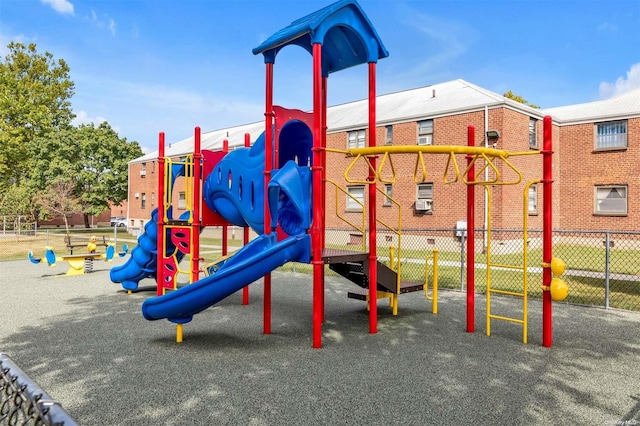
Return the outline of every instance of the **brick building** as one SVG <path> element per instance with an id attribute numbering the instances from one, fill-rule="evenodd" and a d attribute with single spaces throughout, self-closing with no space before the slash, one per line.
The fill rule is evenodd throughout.
<path id="1" fill-rule="evenodd" d="M 475 145 L 500 148 L 512 152 L 536 152 L 542 145 L 542 119 L 546 114 L 553 117 L 554 229 L 636 230 L 640 219 L 640 178 L 634 167 L 640 157 L 640 89 L 607 100 L 544 110 L 532 108 L 462 80 L 455 80 L 435 85 L 377 96 L 377 145 L 467 145 L 467 125 L 475 126 Z M 427 175 L 422 176 L 422 163 L 416 154 L 402 154 L 385 161 L 383 173 L 390 182 L 377 184 L 379 191 L 390 195 L 394 201 L 382 195 L 378 196 L 378 219 L 396 223 L 400 213 L 403 229 L 452 228 L 466 216 L 466 188 L 461 175 L 466 167 L 466 157 L 460 154 L 454 155 L 456 161 L 444 154 L 422 156 Z M 524 209 L 531 229 L 541 229 L 542 193 L 540 184 L 525 185 L 542 177 L 542 159 L 540 155 L 521 155 L 509 159 L 523 177 L 518 185 L 497 185 L 476 186 L 476 223 L 478 228 L 486 226 L 488 200 L 491 196 L 491 226 L 495 229 L 522 228 Z M 328 182 L 326 198 L 326 228 L 345 228 L 338 215 L 358 223 L 366 190 L 364 184 L 346 182 L 344 175 L 352 160 L 339 153 L 329 152 L 327 178 L 343 189 L 337 190 Z M 157 151 L 129 162 L 129 196 L 127 218 L 130 227 L 139 228 L 149 219 L 151 210 L 157 206 Z M 338 150 L 366 145 L 369 137 L 367 127 L 368 113 L 366 100 L 362 100 L 328 108 L 327 148 Z M 252 142 L 264 131 L 264 121 L 203 133 L 202 149 L 220 150 L 226 138 L 231 149 L 244 145 L 244 133 L 249 133 Z M 498 162 L 481 173 L 480 179 L 493 179 L 497 170 L 501 182 L 518 180 L 517 174 L 505 163 Z M 179 158 L 193 151 L 193 138 L 189 137 L 176 143 L 168 144 L 164 155 Z M 368 170 L 366 163 L 361 161 L 350 169 L 349 179 L 363 180 Z M 179 210 L 185 207 L 185 194 L 178 179 L 173 195 L 173 204 Z M 420 183 L 416 183 L 414 177 L 416 169 Z M 460 174 L 456 180 L 456 164 Z M 487 131 L 497 137 L 487 137 Z M 478 161 L 476 171 L 482 167 Z"/>

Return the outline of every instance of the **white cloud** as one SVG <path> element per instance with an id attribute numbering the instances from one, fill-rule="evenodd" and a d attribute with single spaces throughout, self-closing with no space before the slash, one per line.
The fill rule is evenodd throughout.
<path id="1" fill-rule="evenodd" d="M 98 116 L 94 118 L 90 117 L 86 111 L 80 110 L 82 111 L 75 112 L 76 116 L 71 123 L 75 126 L 82 124 L 87 124 L 94 123 L 96 126 L 108 120 L 106 118 Z"/>
<path id="2" fill-rule="evenodd" d="M 92 8 L 90 17 L 86 17 L 92 24 L 99 28 L 107 28 L 111 33 L 114 37 L 116 34 L 117 23 L 106 15 L 104 15 L 105 20 L 102 20 Z"/>
<path id="3" fill-rule="evenodd" d="M 603 99 L 609 98 L 635 89 L 640 88 L 640 61 L 639 63 L 633 64 L 627 72 L 626 77 L 618 77 L 615 82 L 611 83 L 607 82 L 601 82 L 599 88 L 600 97 Z"/>
<path id="4" fill-rule="evenodd" d="M 55 11 L 61 14 L 67 14 L 74 15 L 74 7 L 72 3 L 66 0 L 41 0 L 42 3 L 50 5 Z"/>
<path id="5" fill-rule="evenodd" d="M 396 46 L 401 51 L 400 55 L 411 61 L 411 66 L 394 72 L 396 81 L 424 82 L 427 75 L 430 81 L 448 77 L 442 74 L 445 69 L 465 54 L 476 37 L 475 30 L 453 19 L 447 19 L 425 13 L 420 9 L 412 7 L 407 4 L 398 2 L 394 4 L 398 15 L 397 20 L 414 35 L 410 44 L 403 42 L 405 46 Z M 419 51 L 421 55 L 414 55 Z"/>
<path id="6" fill-rule="evenodd" d="M 113 19 L 109 19 L 109 23 L 108 28 L 113 36 L 115 36 L 116 32 L 116 24 L 114 20 Z"/>
<path id="7" fill-rule="evenodd" d="M 614 32 L 618 30 L 618 26 L 609 22 L 603 22 L 597 26 L 597 30 L 600 31 L 609 31 Z"/>

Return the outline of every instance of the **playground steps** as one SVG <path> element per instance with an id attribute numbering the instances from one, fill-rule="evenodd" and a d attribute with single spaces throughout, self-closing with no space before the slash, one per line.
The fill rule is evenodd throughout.
<path id="1" fill-rule="evenodd" d="M 364 291 L 354 291 L 348 293 L 348 297 L 361 300 L 367 300 L 369 284 L 369 270 L 367 264 L 367 253 L 349 251 L 347 250 L 326 249 L 323 253 L 323 259 L 330 269 L 362 288 Z M 378 261 L 377 264 L 377 287 L 378 291 L 399 294 L 424 290 L 423 284 L 401 281 L 399 292 L 396 287 L 397 277 L 397 273 L 384 264 Z"/>

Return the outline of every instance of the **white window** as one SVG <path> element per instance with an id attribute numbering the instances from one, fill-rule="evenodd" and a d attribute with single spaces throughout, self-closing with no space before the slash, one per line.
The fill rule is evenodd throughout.
<path id="1" fill-rule="evenodd" d="M 595 149 L 618 149 L 627 147 L 627 120 L 603 123 L 596 124 L 596 136 Z"/>
<path id="2" fill-rule="evenodd" d="M 383 205 L 384 206 L 391 206 L 392 204 L 391 198 L 392 196 L 392 184 L 385 184 L 385 192 L 386 196 L 384 196 Z"/>
<path id="3" fill-rule="evenodd" d="M 393 137 L 393 129 L 392 125 L 387 125 L 385 129 L 385 144 L 388 145 L 392 145 Z"/>
<path id="4" fill-rule="evenodd" d="M 146 208 L 146 193 L 142 192 L 144 193 L 141 193 L 141 207 L 142 209 Z"/>
<path id="5" fill-rule="evenodd" d="M 348 142 L 347 147 L 348 149 L 357 148 L 361 148 L 365 147 L 365 130 L 358 130 L 354 131 L 348 132 Z"/>
<path id="6" fill-rule="evenodd" d="M 529 123 L 529 147 L 533 149 L 537 149 L 538 148 L 537 137 L 537 122 L 539 121 L 533 118 L 530 118 Z"/>
<path id="7" fill-rule="evenodd" d="M 595 215 L 627 215 L 627 185 L 602 185 L 595 187 Z"/>
<path id="8" fill-rule="evenodd" d="M 151 195 L 151 206 L 153 207 L 155 204 L 155 192 L 152 192 Z"/>
<path id="9" fill-rule="evenodd" d="M 146 174 L 146 172 L 147 166 L 146 168 L 146 163 L 142 163 L 141 166 L 140 174 L 141 178 L 145 178 Z"/>
<path id="10" fill-rule="evenodd" d="M 353 186 L 348 186 L 347 191 L 348 195 L 347 196 L 346 209 L 349 211 L 362 211 L 365 199 L 365 185 L 355 185 Z"/>
<path id="11" fill-rule="evenodd" d="M 415 205 L 415 210 L 422 212 L 432 212 L 433 204 L 433 183 L 422 183 L 417 185 L 417 195 Z"/>
<path id="12" fill-rule="evenodd" d="M 424 120 L 419 122 L 418 123 L 418 136 L 417 145 L 433 145 L 433 120 Z"/>
<path id="13" fill-rule="evenodd" d="M 186 193 L 183 191 L 178 193 L 178 209 L 182 209 L 182 210 L 186 209 Z"/>
<path id="14" fill-rule="evenodd" d="M 538 212 L 537 193 L 537 185 L 534 184 L 529 187 L 528 192 L 528 213 L 531 214 L 537 214 Z"/>

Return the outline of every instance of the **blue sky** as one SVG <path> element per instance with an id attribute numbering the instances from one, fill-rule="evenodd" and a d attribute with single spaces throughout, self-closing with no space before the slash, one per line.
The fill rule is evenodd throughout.
<path id="1" fill-rule="evenodd" d="M 69 63 L 76 90 L 72 102 L 79 123 L 108 121 L 121 137 L 138 141 L 146 152 L 157 149 L 157 132 L 165 131 L 168 143 L 191 136 L 196 125 L 206 131 L 263 120 L 264 109 L 264 67 L 262 58 L 250 52 L 266 38 L 293 21 L 333 2 L 329 0 L 0 0 L 0 55 L 5 56 L 8 42 L 36 43 L 39 53 L 47 51 Z M 378 94 L 385 94 L 460 78 L 500 94 L 509 90 L 544 108 L 599 100 L 640 87 L 640 0 L 558 0 L 554 1 L 444 0 L 359 0 L 360 5 L 371 20 L 391 56 L 378 63 Z M 292 108 L 311 109 L 311 57 L 302 49 L 290 47 L 281 52 L 275 66 L 275 103 Z M 366 65 L 333 74 L 329 80 L 329 105 L 366 98 L 367 87 Z"/>

